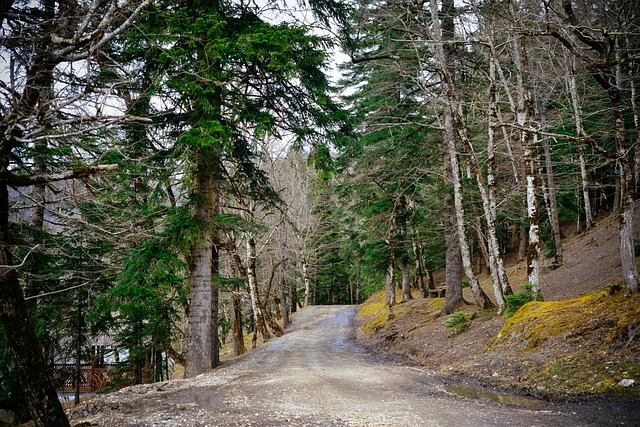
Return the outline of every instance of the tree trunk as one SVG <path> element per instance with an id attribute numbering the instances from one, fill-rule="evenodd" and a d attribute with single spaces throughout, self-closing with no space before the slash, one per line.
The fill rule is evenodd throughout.
<path id="1" fill-rule="evenodd" d="M 513 53 L 517 84 L 517 96 L 516 117 L 518 126 L 520 130 L 520 144 L 524 152 L 525 176 L 527 185 L 526 194 L 527 215 L 529 227 L 527 253 L 527 267 L 528 283 L 536 300 L 543 298 L 539 286 L 540 258 L 541 250 L 537 196 L 537 190 L 535 156 L 537 144 L 537 135 L 533 134 L 531 125 L 529 121 L 533 116 L 533 107 L 531 97 L 524 85 L 524 72 L 526 61 L 526 53 L 520 42 L 520 36 L 516 35 L 513 40 Z"/>
<path id="2" fill-rule="evenodd" d="M 536 300 L 543 299 L 539 287 L 539 273 L 540 271 L 539 262 L 541 250 L 539 226 L 539 217 L 537 199 L 535 164 L 532 147 L 536 144 L 529 142 L 529 136 L 524 136 L 529 132 L 523 132 L 523 142 L 525 145 L 525 161 L 527 165 L 527 208 L 529 228 L 527 252 L 527 271 L 528 283 Z"/>
<path id="3" fill-rule="evenodd" d="M 433 19 L 433 30 L 431 37 L 435 43 L 434 48 L 435 57 L 439 65 L 438 69 L 442 87 L 444 139 L 448 152 L 451 165 L 451 175 L 453 179 L 454 198 L 456 222 L 463 267 L 471 288 L 477 306 L 481 309 L 491 308 L 492 303 L 480 287 L 479 283 L 472 268 L 471 255 L 466 233 L 462 192 L 462 179 L 457 156 L 456 143 L 456 134 L 464 139 L 466 134 L 462 108 L 459 102 L 454 80 L 455 73 L 454 66 L 454 43 L 448 43 L 454 41 L 455 31 L 454 21 L 455 9 L 453 0 L 442 0 L 442 12 L 438 12 L 437 0 L 430 0 L 430 12 L 433 17 L 442 16 L 442 23 L 437 19 Z"/>
<path id="4" fill-rule="evenodd" d="M 3 324 L 11 358 L 22 388 L 25 400 L 35 426 L 70 426 L 53 385 L 43 352 L 37 337 L 18 277 L 17 268 L 12 266 L 13 262 L 9 224 L 10 209 L 9 204 L 9 187 L 3 180 L 0 184 L 0 319 Z M 38 46 L 33 63 L 28 67 L 23 92 L 15 111 L 6 116 L 20 118 L 47 117 L 45 110 L 50 108 L 53 88 L 53 70 L 60 61 L 50 56 L 50 41 L 43 40 L 44 46 Z M 12 148 L 22 145 L 13 139 L 6 126 L 2 126 L 3 136 L 0 158 L 0 175 L 4 175 L 8 170 Z M 36 205 L 31 220 L 34 227 L 42 229 L 44 216 L 45 186 L 39 184 L 33 187 L 33 194 Z M 56 7 L 52 1 L 46 1 L 45 13 L 48 20 L 42 34 L 49 34 L 56 23 L 54 11 Z M 37 171 L 46 170 L 46 166 L 41 157 L 36 155 L 35 160 Z M 46 124 L 37 122 L 38 127 Z M 4 111 L 2 119 L 6 119 Z"/>
<path id="5" fill-rule="evenodd" d="M 280 303 L 280 307 L 282 314 L 282 327 L 285 328 L 290 324 L 289 316 L 289 308 L 290 306 L 287 300 L 287 293 L 286 291 L 287 287 L 285 277 L 285 266 L 286 261 L 281 261 L 279 268 L 280 272 L 279 276 L 279 289 Z"/>
<path id="6" fill-rule="evenodd" d="M 232 334 L 232 343 L 234 356 L 238 356 L 247 352 L 244 342 L 244 338 L 242 328 L 241 298 L 236 288 L 236 291 L 232 292 L 231 298 L 232 314 L 232 322 L 231 326 Z"/>
<path id="7" fill-rule="evenodd" d="M 515 47 L 514 58 L 514 62 L 516 62 L 517 94 L 518 98 L 516 103 L 512 95 L 510 87 L 503 71 L 499 64 L 495 50 L 495 43 L 491 45 L 493 61 L 490 65 L 490 71 L 493 82 L 498 76 L 502 84 L 512 112 L 516 115 L 516 120 L 519 125 L 522 119 L 526 119 L 526 116 L 520 115 L 519 111 L 524 110 L 524 85 L 522 79 L 522 61 L 519 40 L 516 38 L 514 42 Z M 522 181 L 521 176 L 526 176 L 527 172 L 520 170 L 528 168 L 517 160 L 521 157 L 527 157 L 514 155 L 510 137 L 505 127 L 502 126 L 503 137 L 505 138 L 509 158 L 511 162 L 516 188 L 521 188 Z M 518 225 L 519 233 L 518 260 L 522 261 L 527 259 L 527 250 L 529 242 L 529 237 L 527 229 L 523 228 Z M 500 123 L 504 123 L 500 111 L 496 106 L 492 106 L 491 113 Z M 498 275 L 507 283 L 504 266 Z M 511 290 L 503 286 L 504 295 L 512 294 Z M 519 150 L 525 150 L 520 137 L 519 145 Z M 499 258 L 499 263 L 503 263 L 502 258 Z"/>
<path id="8" fill-rule="evenodd" d="M 444 109 L 450 112 L 445 114 L 449 119 L 449 126 L 445 125 L 443 135 L 445 140 L 444 167 L 445 186 L 449 187 L 444 197 L 446 261 L 446 294 L 443 312 L 448 314 L 453 312 L 465 304 L 462 294 L 462 239 L 455 234 L 458 230 L 457 209 L 458 204 L 455 196 L 456 176 L 452 168 L 450 141 L 455 146 L 453 125 L 450 111 L 452 107 L 451 105 L 445 105 Z M 439 72 L 443 87 L 443 91 L 450 91 L 453 85 L 454 65 L 454 44 L 449 42 L 453 41 L 455 34 L 454 12 L 455 12 L 453 0 L 442 0 L 442 14 L 440 14 L 436 0 L 430 0 L 429 5 L 431 15 L 433 19 L 433 32 L 429 35 L 435 44 L 436 59 L 439 64 Z M 444 103 L 450 103 L 451 99 L 445 95 Z M 442 22 L 434 17 L 442 16 Z M 425 27 L 425 31 L 430 31 L 429 27 Z"/>
<path id="9" fill-rule="evenodd" d="M 585 213 L 585 227 L 588 229 L 592 227 L 594 223 L 589 194 L 588 187 L 588 176 L 585 157 L 585 141 L 581 139 L 578 144 L 579 161 L 581 176 L 582 200 Z M 569 73 L 568 82 L 569 90 L 572 100 L 573 111 L 576 129 L 576 135 L 582 139 L 585 135 L 582 120 L 582 114 L 576 81 L 575 59 L 573 59 Z"/>
<path id="10" fill-rule="evenodd" d="M 428 288 L 425 282 L 424 273 L 421 262 L 422 256 L 420 249 L 416 241 L 415 233 L 412 233 L 412 246 L 414 258 L 414 267 L 416 271 L 416 277 L 417 287 L 421 290 L 423 298 L 428 298 Z"/>
<path id="11" fill-rule="evenodd" d="M 406 302 L 412 299 L 411 290 L 410 272 L 409 265 L 409 261 L 408 257 L 406 253 L 404 253 L 401 258 L 402 280 L 402 303 Z"/>
<path id="12" fill-rule="evenodd" d="M 202 235 L 194 244 L 191 251 L 189 306 L 189 332 L 187 346 L 187 363 L 185 367 L 185 378 L 190 378 L 205 372 L 211 369 L 213 356 L 212 351 L 214 344 L 212 340 L 212 329 L 214 324 L 212 317 L 212 292 L 213 232 L 211 222 L 213 215 L 214 178 L 211 172 L 214 155 L 201 148 L 195 153 L 196 161 L 196 170 L 193 186 L 193 194 L 197 196 L 197 203 L 194 215 L 200 227 Z"/>
<path id="13" fill-rule="evenodd" d="M 527 256 L 527 252 L 528 244 L 529 237 L 527 228 L 518 227 L 519 234 L 518 257 L 518 261 L 525 261 Z"/>
<path id="14" fill-rule="evenodd" d="M 35 426 L 70 426 L 52 383 L 42 350 L 36 335 L 19 282 L 16 267 L 10 267 L 14 264 L 10 249 L 9 226 L 8 221 L 9 215 L 8 186 L 4 183 L 0 183 L 0 290 L 0 315 L 9 347 L 9 351 L 23 391 L 26 403 L 33 419 Z M 6 170 L 6 162 L 1 167 Z"/>
<path id="15" fill-rule="evenodd" d="M 497 89 L 497 63 L 495 50 L 492 42 L 491 46 L 489 98 L 489 117 L 487 146 L 486 150 L 487 156 L 487 177 L 486 192 L 481 180 L 480 167 L 475 156 L 473 158 L 475 165 L 478 183 L 482 200 L 487 228 L 487 241 L 490 264 L 492 269 L 496 271 L 497 283 L 495 282 L 496 278 L 492 277 L 496 301 L 500 314 L 504 309 L 506 303 L 504 297 L 513 293 L 508 278 L 504 265 L 497 233 L 497 203 L 495 176 L 496 178 L 495 128 L 498 124 Z"/>
<path id="16" fill-rule="evenodd" d="M 212 225 L 212 248 L 211 271 L 211 277 L 216 279 L 211 282 L 211 317 L 212 321 L 211 332 L 212 350 L 211 359 L 212 367 L 216 367 L 221 364 L 220 357 L 220 347 L 221 345 L 219 335 L 219 289 L 220 263 L 220 256 L 219 249 L 221 245 L 220 240 L 220 235 L 218 229 Z M 219 186 L 214 178 L 213 187 L 212 202 L 212 220 L 221 213 L 221 206 Z"/>
<path id="17" fill-rule="evenodd" d="M 387 274 L 386 281 L 386 304 L 388 307 L 390 313 L 392 313 L 392 308 L 396 303 L 396 279 L 395 268 L 396 258 L 395 253 L 396 249 L 395 247 L 395 243 L 392 238 L 388 242 L 390 249 L 390 254 L 388 264 Z"/>
<path id="18" fill-rule="evenodd" d="M 311 283 L 308 271 L 308 267 L 306 259 L 303 258 L 301 261 L 301 265 L 304 285 L 305 292 L 304 293 L 304 307 L 308 306 L 311 294 Z"/>
<path id="19" fill-rule="evenodd" d="M 253 237 L 249 237 L 246 242 L 247 248 L 247 279 L 249 287 L 249 291 L 251 300 L 251 305 L 255 321 L 256 327 L 254 338 L 256 340 L 258 333 L 262 334 L 264 340 L 267 341 L 271 338 L 266 326 L 264 314 L 262 311 L 262 305 L 260 302 L 257 287 L 257 282 L 256 261 L 257 257 L 255 240 Z"/>
<path id="20" fill-rule="evenodd" d="M 546 177 L 546 193 L 545 197 L 549 220 L 552 230 L 552 234 L 554 249 L 554 263 L 557 267 L 563 265 L 563 255 L 562 242 L 556 194 L 551 155 L 550 139 L 546 136 L 543 140 L 543 148 L 545 164 L 545 173 L 542 177 Z M 542 124 L 544 127 L 544 112 L 541 112 Z"/>
<path id="21" fill-rule="evenodd" d="M 212 280 L 210 293 L 211 291 L 211 342 L 212 346 L 211 351 L 211 366 L 214 368 L 220 365 L 220 349 L 219 326 L 219 292 L 217 280 Z M 212 262 L 211 273 L 212 277 L 218 277 L 219 273 L 219 258 L 218 247 L 215 243 L 212 247 Z"/>
<path id="22" fill-rule="evenodd" d="M 473 223 L 478 241 L 478 245 L 482 259 L 487 270 L 491 275 L 491 264 L 489 258 L 489 252 L 488 252 L 486 239 L 482 230 L 481 218 L 477 215 Z M 480 265 L 478 270 L 482 271 L 482 265 Z"/>
<path id="23" fill-rule="evenodd" d="M 482 289 L 472 267 L 471 256 L 470 250 L 466 234 L 465 217 L 465 211 L 463 203 L 462 186 L 461 177 L 455 145 L 452 113 L 445 107 L 445 131 L 447 143 L 449 151 L 453 181 L 456 222 L 459 243 L 462 260 L 462 264 L 470 286 L 477 307 L 481 310 L 490 309 L 493 305 Z"/>
<path id="24" fill-rule="evenodd" d="M 406 302 L 412 299 L 409 266 L 409 260 L 407 244 L 407 222 L 408 208 L 405 195 L 401 195 L 398 199 L 397 216 L 397 222 L 399 230 L 400 244 L 400 259 L 402 275 L 402 293 L 401 302 Z"/>
<path id="25" fill-rule="evenodd" d="M 447 151 L 444 156 L 444 174 L 445 184 L 447 188 L 443 198 L 445 219 L 444 217 L 444 233 L 446 265 L 446 287 L 445 302 L 443 308 L 443 313 L 449 314 L 453 313 L 465 305 L 462 292 L 462 263 L 459 240 L 456 236 L 456 221 L 455 206 L 452 188 L 452 183 L 453 179 L 451 169 L 451 162 Z"/>
<path id="26" fill-rule="evenodd" d="M 559 266 L 563 264 L 562 247 L 562 242 L 556 204 L 555 203 L 555 193 L 553 189 L 553 178 L 550 174 L 547 168 L 551 168 L 549 138 L 543 138 L 543 148 L 545 168 L 542 167 L 542 162 L 539 162 L 539 175 L 541 182 L 541 190 L 546 209 L 548 219 L 551 229 L 553 249 L 554 253 L 553 258 L 553 262 L 554 266 Z"/>

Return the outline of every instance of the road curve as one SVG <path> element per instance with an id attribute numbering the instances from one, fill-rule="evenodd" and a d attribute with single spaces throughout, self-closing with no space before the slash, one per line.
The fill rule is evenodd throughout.
<path id="1" fill-rule="evenodd" d="M 226 363 L 222 367 L 193 379 L 132 387 L 94 399 L 70 412 L 72 424 L 87 426 L 373 426 L 441 426 L 445 427 L 518 426 L 590 426 L 633 425 L 634 420 L 590 407 L 545 405 L 532 407 L 501 404 L 486 400 L 464 398 L 447 392 L 443 380 L 423 369 L 394 362 L 357 344 L 354 339 L 353 321 L 356 309 L 352 306 L 315 306 L 306 308 L 295 315 L 292 327 L 286 334 L 249 354 Z"/>

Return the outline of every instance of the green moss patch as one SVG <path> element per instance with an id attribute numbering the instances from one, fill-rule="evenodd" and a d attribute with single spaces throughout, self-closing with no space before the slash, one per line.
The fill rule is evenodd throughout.
<path id="1" fill-rule="evenodd" d="M 361 305 L 358 317 L 364 321 L 362 326 L 363 332 L 367 335 L 374 333 L 390 325 L 395 321 L 399 321 L 409 316 L 413 318 L 420 319 L 420 323 L 426 323 L 432 321 L 440 315 L 444 302 L 443 298 L 433 299 L 416 298 L 404 303 L 394 305 L 392 311 L 394 317 L 390 317 L 390 313 L 386 303 L 386 296 L 384 290 L 371 296 L 366 302 Z"/>
<path id="2" fill-rule="evenodd" d="M 526 383 L 526 387 L 549 397 L 603 395 L 637 398 L 637 388 L 640 381 L 640 300 L 638 293 L 628 293 L 618 282 L 574 299 L 549 302 L 531 302 L 525 305 L 508 320 L 497 335 L 485 348 L 488 353 L 510 354 L 519 361 L 520 371 L 518 378 Z M 634 379 L 637 383 L 632 387 L 622 387 L 617 384 L 623 379 Z"/>
<path id="3" fill-rule="evenodd" d="M 520 351 L 533 351 L 551 340 L 561 340 L 579 345 L 581 341 L 586 344 L 588 340 L 595 339 L 614 349 L 640 341 L 640 332 L 635 335 L 640 325 L 640 297 L 637 293 L 629 294 L 621 288 L 620 284 L 615 283 L 574 299 L 548 302 L 530 302 L 521 307 L 504 325 L 495 339 L 490 343 L 489 348 L 507 348 Z"/>

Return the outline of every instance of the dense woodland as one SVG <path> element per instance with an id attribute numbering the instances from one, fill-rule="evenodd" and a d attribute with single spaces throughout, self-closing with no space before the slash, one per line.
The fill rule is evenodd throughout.
<path id="1" fill-rule="evenodd" d="M 463 304 L 462 287 L 469 286 L 478 309 L 505 311 L 505 297 L 523 286 L 531 299 L 543 299 L 538 276 L 543 264 L 552 269 L 563 264 L 561 223 L 574 222 L 578 232 L 592 226 L 599 213 L 620 212 L 621 263 L 627 289 L 638 291 L 633 229 L 636 192 L 640 184 L 640 3 L 636 0 L 356 1 L 312 0 L 298 3 L 221 0 L 3 0 L 1 4 L 0 154 L 0 401 L 13 408 L 27 408 L 37 425 L 68 425 L 51 380 L 50 369 L 56 362 L 92 363 L 92 337 L 109 336 L 115 345 L 102 350 L 127 360 L 119 365 L 121 385 L 167 379 L 168 363 L 181 363 L 188 378 L 219 365 L 220 343 L 232 342 L 235 355 L 246 351 L 243 336 L 253 332 L 254 341 L 282 334 L 291 313 L 308 304 L 355 304 L 379 289 L 387 289 L 387 304 L 392 315 L 398 286 L 404 302 L 416 288 L 428 296 L 435 270 L 446 269 L 446 313 L 453 313 Z M 505 253 L 527 260 L 528 283 L 509 283 L 504 267 Z M 338 49 L 351 58 L 340 66 L 341 81 L 330 80 L 332 53 Z M 488 295 L 479 285 L 477 274 L 488 269 L 493 286 Z"/>

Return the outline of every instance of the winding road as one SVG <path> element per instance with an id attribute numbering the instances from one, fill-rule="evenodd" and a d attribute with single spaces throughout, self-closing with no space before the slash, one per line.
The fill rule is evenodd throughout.
<path id="1" fill-rule="evenodd" d="M 249 354 L 225 363 L 222 367 L 193 379 L 138 386 L 93 399 L 70 413 L 72 424 L 87 426 L 395 426 L 458 426 L 587 426 L 640 425 L 640 420 L 617 414 L 608 407 L 555 405 L 543 402 L 528 402 L 524 405 L 507 405 L 484 399 L 469 399 L 450 393 L 443 379 L 425 370 L 396 362 L 378 353 L 373 353 L 355 342 L 353 324 L 356 308 L 351 306 L 314 306 L 305 309 L 295 315 L 292 327 L 286 334 Z"/>

